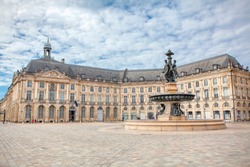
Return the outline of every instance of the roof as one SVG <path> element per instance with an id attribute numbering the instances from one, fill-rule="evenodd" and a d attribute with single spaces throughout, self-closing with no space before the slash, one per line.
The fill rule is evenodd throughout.
<path id="1" fill-rule="evenodd" d="M 76 78 L 79 77 L 83 79 L 98 80 L 115 81 L 113 82 L 119 81 L 123 81 L 126 79 L 131 82 L 144 81 L 155 81 L 159 80 L 162 69 L 150 69 L 140 70 L 142 69 L 135 70 L 131 70 L 127 69 L 123 70 L 113 70 L 93 67 L 74 65 L 70 64 L 66 64 L 62 62 L 54 60 L 50 58 L 46 57 L 41 59 L 33 60 L 27 65 L 26 70 L 27 73 L 34 73 L 51 70 L 56 70 L 72 78 Z M 218 65 L 218 68 L 227 68 L 229 63 L 231 63 L 235 66 L 240 67 L 239 62 L 233 57 L 227 54 L 222 55 L 199 61 L 177 67 L 178 73 L 184 72 L 188 75 L 195 73 L 197 68 L 200 68 L 203 72 L 211 70 L 213 67 L 213 65 Z M 178 66 L 178 61 L 177 64 Z M 164 67 L 164 62 L 163 65 Z"/>

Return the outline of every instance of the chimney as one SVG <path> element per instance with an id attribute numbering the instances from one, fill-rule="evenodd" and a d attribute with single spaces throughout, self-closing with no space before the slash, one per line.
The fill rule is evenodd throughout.
<path id="1" fill-rule="evenodd" d="M 65 63 L 65 59 L 64 58 L 60 60 L 62 61 L 60 62 Z"/>

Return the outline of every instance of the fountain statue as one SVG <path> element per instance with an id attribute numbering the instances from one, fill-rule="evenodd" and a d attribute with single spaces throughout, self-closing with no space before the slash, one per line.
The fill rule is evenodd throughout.
<path id="1" fill-rule="evenodd" d="M 125 122 L 125 129 L 144 130 L 156 130 L 165 131 L 169 130 L 173 131 L 178 130 L 205 130 L 222 129 L 226 128 L 224 120 L 188 120 L 183 111 L 181 110 L 180 103 L 186 101 L 192 101 L 196 95 L 188 93 L 179 93 L 177 90 L 176 80 L 178 77 L 177 67 L 176 64 L 176 59 L 172 64 L 172 56 L 174 53 L 169 50 L 166 54 L 168 60 L 165 60 L 165 64 L 163 70 L 161 74 L 162 79 L 166 81 L 164 92 L 163 94 L 159 94 L 151 96 L 150 95 L 150 99 L 154 102 L 160 102 L 161 107 L 160 111 L 156 113 L 156 120 L 129 120 Z"/>

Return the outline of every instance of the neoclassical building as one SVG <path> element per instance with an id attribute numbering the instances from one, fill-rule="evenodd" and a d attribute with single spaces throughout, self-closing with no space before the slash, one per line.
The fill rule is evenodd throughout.
<path id="1" fill-rule="evenodd" d="M 156 114 L 160 109 L 160 104 L 150 101 L 149 96 L 164 92 L 164 88 L 166 83 L 160 76 L 162 69 L 135 70 L 114 70 L 66 64 L 64 59 L 57 61 L 51 58 L 51 45 L 48 40 L 44 47 L 44 54 L 42 58 L 35 60 L 31 60 L 27 66 L 14 74 L 12 83 L 9 88 L 5 96 L 0 102 L 0 111 L 6 113 L 6 120 L 13 122 L 65 122 L 74 121 L 78 122 L 101 121 L 117 121 L 131 119 L 154 119 Z M 177 67 L 179 77 L 177 81 L 179 92 L 186 92 L 196 94 L 196 99 L 190 102 L 185 102 L 181 104 L 181 108 L 189 119 L 222 119 L 230 121 L 245 120 L 250 120 L 250 72 L 242 67 L 236 59 L 228 54 L 218 56 Z M 0 115 L 0 119 L 3 120 L 3 115 Z"/>

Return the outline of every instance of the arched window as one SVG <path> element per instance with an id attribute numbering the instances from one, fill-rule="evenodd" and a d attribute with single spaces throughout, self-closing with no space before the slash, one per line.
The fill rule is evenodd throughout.
<path id="1" fill-rule="evenodd" d="M 209 104 L 207 102 L 205 105 L 205 108 L 208 108 L 209 106 Z"/>
<path id="2" fill-rule="evenodd" d="M 161 80 L 160 76 L 156 76 L 156 80 L 159 81 Z"/>
<path id="3" fill-rule="evenodd" d="M 214 104 L 214 107 L 218 107 L 218 103 L 216 101 Z"/>
<path id="4" fill-rule="evenodd" d="M 49 111 L 49 118 L 52 119 L 54 118 L 54 106 L 50 106 Z"/>
<path id="5" fill-rule="evenodd" d="M 117 118 L 118 116 L 117 108 L 115 106 L 114 111 L 114 118 Z"/>
<path id="6" fill-rule="evenodd" d="M 196 108 L 200 108 L 200 104 L 196 104 Z"/>
<path id="7" fill-rule="evenodd" d="M 94 107 L 91 107 L 90 110 L 90 118 L 94 118 Z"/>
<path id="8" fill-rule="evenodd" d="M 132 110 L 136 110 L 136 109 L 133 105 Z"/>
<path id="9" fill-rule="evenodd" d="M 229 103 L 227 102 L 226 101 L 223 105 L 225 106 L 223 107 L 229 107 Z"/>
<path id="10" fill-rule="evenodd" d="M 113 77 L 112 80 L 113 82 L 117 82 L 117 78 L 115 77 Z"/>
<path id="11" fill-rule="evenodd" d="M 140 110 L 144 110 L 144 107 L 142 106 L 141 105 Z"/>
<path id="12" fill-rule="evenodd" d="M 38 111 L 38 119 L 43 119 L 43 116 L 44 106 L 39 106 Z"/>
<path id="13" fill-rule="evenodd" d="M 237 104 L 237 107 L 241 107 L 241 105 L 239 101 Z"/>
<path id="14" fill-rule="evenodd" d="M 110 108 L 108 106 L 106 109 L 106 118 L 110 118 Z"/>
<path id="15" fill-rule="evenodd" d="M 152 106 L 148 106 L 150 107 L 147 109 L 152 110 Z"/>
<path id="16" fill-rule="evenodd" d="M 127 107 L 124 107 L 124 110 L 127 110 Z"/>
<path id="17" fill-rule="evenodd" d="M 246 103 L 244 101 L 243 103 L 243 107 L 246 107 Z"/>
<path id="18" fill-rule="evenodd" d="M 31 106 L 29 105 L 27 106 L 26 107 L 26 111 L 25 118 L 31 118 Z"/>
<path id="19" fill-rule="evenodd" d="M 60 109 L 60 116 L 58 117 L 63 118 L 64 118 L 64 106 L 61 106 Z"/>
<path id="20" fill-rule="evenodd" d="M 98 75 L 97 78 L 98 81 L 102 81 L 102 76 Z"/>
<path id="21" fill-rule="evenodd" d="M 85 118 L 86 116 L 86 109 L 87 108 L 83 107 L 81 109 L 81 118 Z"/>

